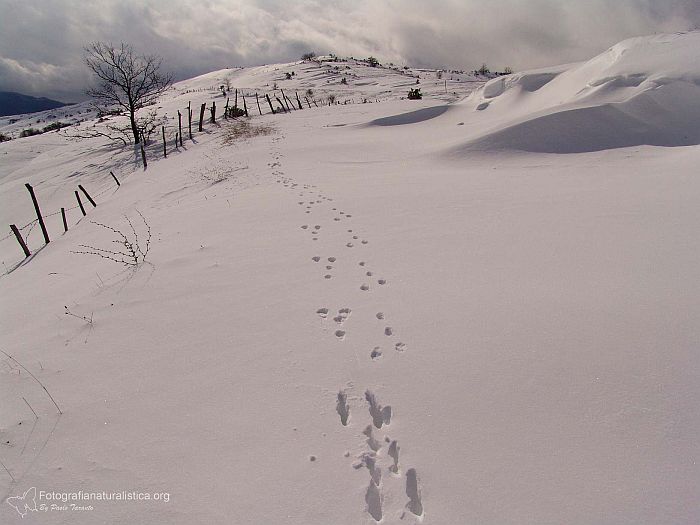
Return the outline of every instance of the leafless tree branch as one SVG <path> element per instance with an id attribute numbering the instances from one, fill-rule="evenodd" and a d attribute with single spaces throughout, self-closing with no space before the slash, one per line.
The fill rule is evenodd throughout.
<path id="1" fill-rule="evenodd" d="M 85 62 L 98 81 L 95 86 L 87 90 L 87 94 L 92 97 L 99 106 L 106 108 L 115 106 L 124 109 L 129 115 L 132 135 L 135 143 L 139 143 L 141 138 L 136 117 L 136 112 L 146 106 L 153 105 L 172 83 L 172 76 L 161 72 L 162 59 L 155 55 L 137 55 L 129 44 L 122 43 L 117 46 L 111 43 L 95 42 L 85 48 Z"/>

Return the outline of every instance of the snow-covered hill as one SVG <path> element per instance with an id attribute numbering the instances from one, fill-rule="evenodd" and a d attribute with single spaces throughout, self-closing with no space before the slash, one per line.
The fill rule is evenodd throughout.
<path id="1" fill-rule="evenodd" d="M 148 148 L 149 166 L 143 170 L 138 152 L 99 140 L 70 140 L 69 130 L 0 143 L 0 219 L 21 226 L 33 255 L 26 261 L 12 235 L 1 241 L 0 389 L 0 497 L 31 497 L 32 491 L 135 491 L 162 496 L 150 501 L 92 501 L 93 510 L 31 512 L 21 519 L 12 505 L 0 504 L 1 523 L 174 523 L 415 524 L 696 523 L 698 519 L 700 404 L 699 328 L 700 183 L 696 176 L 700 153 L 696 138 L 698 32 L 631 39 L 587 63 L 517 74 L 485 84 L 475 77 L 370 67 L 359 61 L 300 63 L 218 71 L 176 84 L 157 107 L 167 118 L 168 158 L 157 140 Z M 176 111 L 225 101 L 218 88 L 227 82 L 246 96 L 251 119 L 211 123 L 175 150 Z M 293 99 L 310 89 L 319 106 L 261 117 L 249 95 L 271 91 L 275 84 Z M 26 189 L 33 184 L 52 240 L 45 248 Z M 78 183 L 96 198 L 84 219 L 74 201 Z M 424 100 L 404 99 L 417 80 L 419 74 Z M 59 208 L 66 207 L 69 230 L 64 234 Z M 91 117 L 75 128 L 109 124 Z M 332 93 L 340 104 L 323 105 Z"/>

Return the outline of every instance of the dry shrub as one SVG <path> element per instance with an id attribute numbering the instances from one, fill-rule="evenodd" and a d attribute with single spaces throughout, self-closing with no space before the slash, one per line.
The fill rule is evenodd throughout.
<path id="1" fill-rule="evenodd" d="M 275 133 L 277 129 L 272 126 L 260 124 L 252 124 L 248 121 L 244 120 L 239 120 L 225 126 L 223 144 L 226 145 L 230 145 L 238 141 L 259 136 L 269 135 Z"/>

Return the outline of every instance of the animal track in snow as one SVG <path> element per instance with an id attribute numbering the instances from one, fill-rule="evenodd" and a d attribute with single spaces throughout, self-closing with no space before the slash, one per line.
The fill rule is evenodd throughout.
<path id="1" fill-rule="evenodd" d="M 341 390 L 337 395 L 337 403 L 336 410 L 340 417 L 341 423 L 343 426 L 347 426 L 350 413 L 350 408 L 347 402 L 347 394 Z"/>
<path id="2" fill-rule="evenodd" d="M 346 320 L 348 319 L 352 311 L 350 308 L 343 308 L 338 311 L 338 316 L 334 317 L 334 321 L 339 324 L 341 324 Z"/>
<path id="3" fill-rule="evenodd" d="M 381 482 L 381 468 L 377 464 L 376 454 L 372 453 L 366 453 L 362 454 L 361 458 L 361 465 L 364 465 L 369 470 L 372 482 L 377 486 L 379 486 Z"/>
<path id="4" fill-rule="evenodd" d="M 366 274 L 366 276 L 371 277 L 373 274 L 373 272 L 369 271 L 367 271 Z"/>
<path id="5" fill-rule="evenodd" d="M 395 347 L 396 351 L 401 352 L 405 351 L 407 347 L 407 345 L 403 343 L 399 342 L 395 344 Z"/>
<path id="6" fill-rule="evenodd" d="M 370 287 L 366 284 L 362 284 L 360 287 L 361 290 L 364 291 L 368 291 Z"/>
<path id="7" fill-rule="evenodd" d="M 384 318 L 385 317 L 383 312 L 379 312 L 376 314 L 376 318 L 379 320 L 383 320 Z"/>
<path id="8" fill-rule="evenodd" d="M 388 456 L 393 459 L 393 464 L 389 468 L 390 472 L 395 473 L 393 474 L 398 474 L 399 470 L 398 464 L 399 460 L 399 454 L 400 448 L 398 445 L 396 440 L 393 440 L 390 444 L 388 451 Z"/>
<path id="9" fill-rule="evenodd" d="M 409 501 L 405 507 L 412 513 L 417 516 L 422 516 L 424 511 L 420 492 L 418 484 L 417 474 L 415 469 L 411 468 L 406 472 L 406 494 L 409 498 Z"/>
<path id="10" fill-rule="evenodd" d="M 384 331 L 384 334 L 387 336 L 392 336 L 393 334 L 393 329 L 390 327 L 386 327 Z"/>
<path id="11" fill-rule="evenodd" d="M 337 330 L 335 331 L 335 335 L 340 341 L 344 340 L 346 333 L 344 330 Z"/>
<path id="12" fill-rule="evenodd" d="M 318 262 L 320 261 L 320 257 L 319 256 L 316 256 L 312 257 L 312 259 L 314 262 Z"/>
<path id="13" fill-rule="evenodd" d="M 377 402 L 375 396 L 371 391 L 367 390 L 365 393 L 365 398 L 369 405 L 369 412 L 373 420 L 373 423 L 376 428 L 381 429 L 383 425 L 390 425 L 392 413 L 391 406 L 383 406 Z"/>
<path id="14" fill-rule="evenodd" d="M 328 259 L 327 260 L 332 263 L 336 261 L 336 258 L 334 257 L 328 257 Z"/>
<path id="15" fill-rule="evenodd" d="M 374 348 L 370 354 L 370 357 L 374 360 L 379 359 L 382 355 L 382 353 L 380 347 L 374 347 Z"/>
<path id="16" fill-rule="evenodd" d="M 331 274 L 328 274 L 324 275 L 324 278 L 327 279 L 331 279 L 332 277 L 332 275 Z"/>
<path id="17" fill-rule="evenodd" d="M 371 479 L 365 496 L 365 500 L 367 505 L 367 511 L 377 523 L 382 520 L 382 501 L 381 494 L 378 488 Z"/>
<path id="18" fill-rule="evenodd" d="M 361 261 L 357 264 L 360 264 L 358 265 L 364 267 L 366 263 L 363 261 Z"/>
<path id="19" fill-rule="evenodd" d="M 368 425 L 362 433 L 367 437 L 367 444 L 370 449 L 376 452 L 381 448 L 381 444 L 373 436 L 373 429 L 372 425 Z"/>
<path id="20" fill-rule="evenodd" d="M 324 319 L 327 318 L 328 312 L 329 312 L 328 308 L 319 308 L 316 313 L 322 318 Z"/>
<path id="21" fill-rule="evenodd" d="M 384 279 L 379 279 L 378 282 L 378 284 L 382 285 L 386 284 L 386 280 Z"/>

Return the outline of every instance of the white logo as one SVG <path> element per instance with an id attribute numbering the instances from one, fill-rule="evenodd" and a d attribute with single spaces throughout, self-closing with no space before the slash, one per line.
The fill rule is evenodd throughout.
<path id="1" fill-rule="evenodd" d="M 10 497 L 5 501 L 19 513 L 22 518 L 26 515 L 28 511 L 37 512 L 36 493 L 36 487 L 31 487 L 21 496 Z"/>

